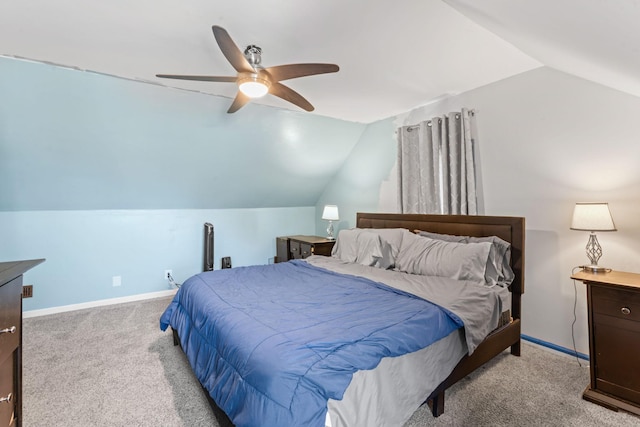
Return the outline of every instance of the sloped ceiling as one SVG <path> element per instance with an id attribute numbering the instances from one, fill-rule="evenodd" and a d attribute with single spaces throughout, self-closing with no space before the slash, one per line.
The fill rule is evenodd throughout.
<path id="1" fill-rule="evenodd" d="M 219 50 L 211 30 L 213 24 L 225 27 L 240 48 L 253 43 L 263 48 L 263 62 L 265 66 L 304 62 L 336 63 L 342 68 L 338 73 L 290 80 L 288 84 L 308 99 L 316 108 L 314 114 L 364 123 L 390 117 L 444 96 L 463 92 L 539 66 L 540 62 L 484 28 L 440 0 L 411 0 L 403 2 L 355 0 L 300 1 L 296 0 L 265 1 L 261 0 L 228 1 L 194 0 L 186 2 L 157 0 L 90 2 L 79 0 L 24 0 L 4 3 L 0 7 L 0 54 L 10 57 L 19 57 L 227 97 L 230 103 L 237 90 L 234 83 L 201 83 L 158 79 L 156 73 L 186 74 L 234 75 L 234 71 Z M 254 102 L 286 109 L 298 109 L 276 97 L 268 96 Z"/>
<path id="2" fill-rule="evenodd" d="M 472 20 L 515 46 L 521 51 L 545 65 L 640 97 L 640 7 L 640 2 L 636 0 L 543 0 L 539 1 L 521 0 L 446 0 L 446 2 Z"/>
<path id="3" fill-rule="evenodd" d="M 217 95 L 232 99 L 236 89 L 233 83 L 200 83 L 164 80 L 155 77 L 155 73 L 233 75 L 233 70 L 218 49 L 211 31 L 213 23 L 226 28 L 240 48 L 255 43 L 263 48 L 264 66 L 303 62 L 325 62 L 339 64 L 340 73 L 290 80 L 289 85 L 309 99 L 316 108 L 314 114 L 364 123 L 392 116 L 439 98 L 462 92 L 544 65 L 640 96 L 640 3 L 636 0 L 407 0 L 403 2 L 355 0 L 329 0 L 306 2 L 297 0 L 189 1 L 154 0 L 91 2 L 76 0 L 24 0 L 3 3 L 0 7 L 0 55 L 24 58 Z M 268 96 L 254 102 L 286 109 L 298 109 L 276 97 Z"/>

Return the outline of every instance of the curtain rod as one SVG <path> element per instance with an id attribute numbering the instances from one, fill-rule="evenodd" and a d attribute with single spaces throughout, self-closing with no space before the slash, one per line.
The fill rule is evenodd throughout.
<path id="1" fill-rule="evenodd" d="M 420 125 L 418 124 L 416 125 L 411 125 L 406 127 L 409 132 L 419 127 Z M 471 116 L 473 116 L 475 115 L 475 110 L 473 109 L 469 110 L 468 111 Z M 428 120 L 427 122 L 426 120 L 427 126 L 431 126 L 431 124 L 432 120 Z M 458 113 L 457 112 L 455 118 L 458 119 L 460 118 L 460 114 Z M 443 119 L 439 119 L 440 121 Z"/>

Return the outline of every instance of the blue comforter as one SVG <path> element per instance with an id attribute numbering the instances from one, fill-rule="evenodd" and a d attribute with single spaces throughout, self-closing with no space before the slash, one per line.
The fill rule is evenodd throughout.
<path id="1" fill-rule="evenodd" d="M 178 332 L 183 349 L 197 377 L 215 401 L 238 427 L 277 426 L 324 426 L 328 398 L 340 400 L 355 371 L 375 368 L 383 357 L 400 355 L 419 350 L 444 337 L 463 325 L 462 321 L 453 313 L 415 296 L 364 278 L 337 273 L 313 266 L 302 260 L 270 265 L 244 267 L 201 273 L 186 281 L 160 319 L 162 331 L 170 326 Z"/>

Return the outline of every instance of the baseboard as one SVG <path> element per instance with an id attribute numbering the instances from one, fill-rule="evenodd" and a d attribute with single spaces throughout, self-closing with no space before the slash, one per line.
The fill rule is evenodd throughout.
<path id="1" fill-rule="evenodd" d="M 589 361 L 589 355 L 584 354 L 552 343 L 532 337 L 527 335 L 521 334 L 521 338 L 526 341 L 563 353 L 569 355 L 573 357 L 577 357 L 584 360 Z"/>
<path id="2" fill-rule="evenodd" d="M 30 318 L 66 312 L 91 308 L 110 305 L 132 302 L 151 299 L 173 296 L 176 293 L 177 289 L 171 289 L 173 290 L 168 290 L 128 296 L 109 299 L 99 300 L 83 303 L 34 310 L 24 311 L 23 314 L 23 318 Z"/>

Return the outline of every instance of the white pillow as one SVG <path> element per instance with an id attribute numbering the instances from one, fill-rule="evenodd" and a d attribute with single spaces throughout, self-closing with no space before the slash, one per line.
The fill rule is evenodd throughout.
<path id="1" fill-rule="evenodd" d="M 489 242 L 469 243 L 450 242 L 428 238 L 410 233 L 404 236 L 401 248 L 396 261 L 396 269 L 412 274 L 431 276 L 447 277 L 459 280 L 468 280 L 485 284 L 485 273 L 491 245 Z"/>

